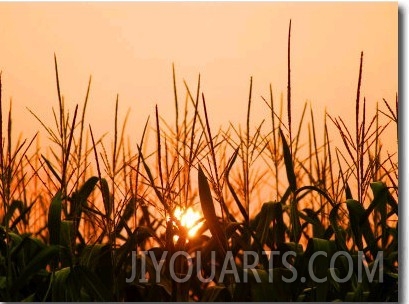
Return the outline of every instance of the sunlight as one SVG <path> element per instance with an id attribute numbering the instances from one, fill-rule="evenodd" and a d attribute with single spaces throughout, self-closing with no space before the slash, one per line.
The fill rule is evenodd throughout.
<path id="1" fill-rule="evenodd" d="M 190 207 L 186 210 L 184 212 L 181 208 L 177 207 L 175 210 L 174 215 L 180 222 L 182 226 L 184 226 L 188 231 L 188 236 L 193 238 L 196 234 L 198 230 L 202 225 L 202 223 L 198 221 L 200 220 L 201 216 L 199 212 L 195 211 Z"/>

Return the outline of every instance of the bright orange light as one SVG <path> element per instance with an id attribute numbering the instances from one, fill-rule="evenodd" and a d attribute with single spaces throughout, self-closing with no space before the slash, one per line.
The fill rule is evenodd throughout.
<path id="1" fill-rule="evenodd" d="M 188 236 L 191 237 L 195 236 L 198 230 L 202 225 L 202 223 L 198 222 L 201 217 L 200 213 L 195 211 L 190 207 L 186 210 L 184 212 L 181 208 L 177 207 L 174 213 L 174 216 L 180 221 L 181 225 L 185 227 L 188 231 Z"/>

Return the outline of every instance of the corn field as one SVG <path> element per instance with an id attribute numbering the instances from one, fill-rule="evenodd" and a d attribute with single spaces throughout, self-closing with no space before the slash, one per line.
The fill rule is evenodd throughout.
<path id="1" fill-rule="evenodd" d="M 125 137 L 128 119 L 118 122 L 119 100 L 115 101 L 116 109 L 113 119 L 113 137 L 94 138 L 93 127 L 87 124 L 87 105 L 90 100 L 91 77 L 83 104 L 67 109 L 61 90 L 56 56 L 55 65 L 58 105 L 52 112 L 56 124 L 46 125 L 36 111 L 30 110 L 42 131 L 48 136 L 45 150 L 37 135 L 28 139 L 12 139 L 12 112 L 0 116 L 0 203 L 0 301 L 307 301 L 398 301 L 398 156 L 382 149 L 382 137 L 395 136 L 398 144 L 398 96 L 395 101 L 369 102 L 361 97 L 363 53 L 360 58 L 353 126 L 329 112 L 324 116 L 323 129 L 316 127 L 313 109 L 305 103 L 300 121 L 294 121 L 291 109 L 290 25 L 288 40 L 288 84 L 286 98 L 274 98 L 271 87 L 268 96 L 257 100 L 252 95 L 253 79 L 250 80 L 245 126 L 232 125 L 217 131 L 213 128 L 199 77 L 193 90 L 186 82 L 183 89 L 176 86 L 176 73 L 173 67 L 175 124 L 161 120 L 159 107 L 155 107 L 155 117 L 146 119 L 141 138 Z M 257 125 L 250 119 L 253 102 L 263 102 L 268 117 Z M 376 107 L 375 115 L 368 117 L 366 106 Z M 1 98 L 1 81 L 0 77 L 0 103 L 2 111 L 5 103 Z M 343 145 L 334 147 L 335 139 Z"/>

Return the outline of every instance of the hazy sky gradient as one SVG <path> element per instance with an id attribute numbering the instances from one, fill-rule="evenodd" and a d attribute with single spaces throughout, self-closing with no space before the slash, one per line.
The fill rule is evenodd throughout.
<path id="1" fill-rule="evenodd" d="M 147 117 L 154 114 L 154 106 L 158 103 L 160 114 L 169 120 L 174 121 L 174 105 L 172 81 L 172 62 L 176 69 L 180 102 L 184 102 L 185 93 L 183 78 L 195 92 L 198 73 L 202 78 L 202 89 L 206 97 L 212 124 L 216 127 L 222 124 L 245 122 L 250 76 L 253 76 L 253 119 L 258 122 L 269 115 L 260 95 L 268 98 L 270 82 L 277 101 L 283 92 L 285 98 L 287 83 L 287 40 L 289 19 L 292 19 L 291 51 L 293 112 L 296 120 L 306 100 L 311 102 L 317 120 L 322 121 L 325 106 L 332 115 L 345 117 L 354 116 L 360 52 L 364 50 L 364 58 L 362 96 L 366 97 L 369 109 L 374 110 L 376 101 L 382 102 L 382 97 L 394 104 L 398 86 L 398 2 L 378 3 L 321 3 L 270 3 L 184 3 L 2 3 L 0 5 L 0 69 L 3 73 L 3 99 L 6 105 L 12 97 L 15 129 L 28 137 L 41 127 L 25 108 L 31 108 L 47 122 L 51 122 L 51 106 L 58 107 L 53 60 L 54 51 L 58 59 L 62 92 L 70 109 L 84 100 L 89 76 L 93 76 L 89 108 L 88 119 L 97 135 L 112 131 L 115 100 L 118 92 L 122 117 L 130 107 L 131 113 L 128 130 L 138 135 Z M 394 135 L 388 138 L 391 144 L 397 144 Z"/>

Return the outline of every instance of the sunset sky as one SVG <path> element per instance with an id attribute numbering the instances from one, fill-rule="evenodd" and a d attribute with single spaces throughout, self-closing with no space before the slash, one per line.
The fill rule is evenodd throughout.
<path id="1" fill-rule="evenodd" d="M 174 106 L 172 76 L 172 62 L 175 66 L 180 100 L 185 101 L 184 78 L 194 92 L 198 75 L 202 76 L 202 89 L 205 94 L 212 125 L 225 125 L 229 122 L 244 124 L 250 77 L 253 76 L 253 119 L 258 122 L 269 117 L 261 96 L 268 98 L 270 82 L 277 101 L 283 92 L 285 98 L 287 83 L 287 38 L 289 21 L 292 20 L 291 48 L 293 113 L 296 121 L 305 101 L 310 101 L 317 120 L 322 120 L 325 107 L 332 115 L 353 118 L 354 112 L 360 53 L 364 52 L 362 96 L 366 97 L 368 110 L 374 111 L 376 102 L 382 102 L 382 97 L 393 104 L 398 87 L 398 2 L 327 3 L 323 2 L 308 3 L 274 2 L 245 3 L 219 2 L 187 3 L 183 2 L 167 3 L 23 3 L 1 2 L 0 7 L 0 69 L 2 73 L 4 108 L 8 107 L 9 100 L 13 99 L 14 127 L 16 132 L 23 132 L 24 137 L 31 137 L 41 126 L 26 108 L 30 108 L 48 123 L 52 122 L 52 107 L 58 107 L 53 58 L 55 52 L 58 60 L 62 92 L 72 112 L 76 103 L 83 103 L 89 76 L 93 75 L 89 105 L 88 120 L 97 135 L 112 131 L 116 94 L 119 94 L 121 118 L 130 109 L 129 132 L 139 134 L 148 115 L 154 116 L 154 104 L 158 104 L 160 114 L 172 123 L 174 119 Z M 396 145 L 395 133 L 384 140 Z"/>

